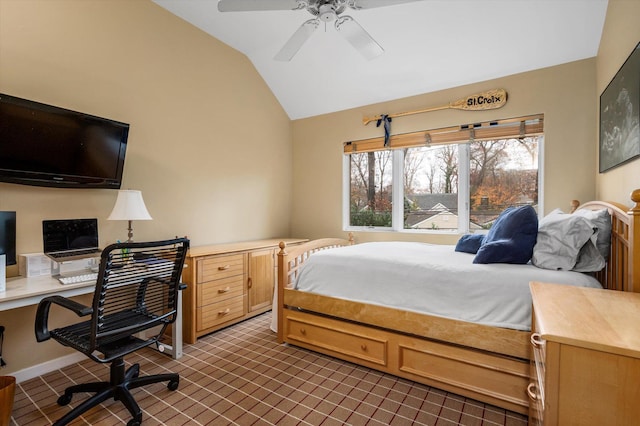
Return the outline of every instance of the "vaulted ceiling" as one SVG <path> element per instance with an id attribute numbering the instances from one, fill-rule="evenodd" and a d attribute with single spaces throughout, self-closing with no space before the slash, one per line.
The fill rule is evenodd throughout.
<path id="1" fill-rule="evenodd" d="M 298 119 L 468 84 L 597 56 L 608 0 L 417 0 L 413 2 L 361 10 L 348 9 L 348 13 L 385 49 L 383 55 L 368 61 L 359 54 L 336 30 L 332 24 L 320 25 L 289 63 L 272 59 L 302 23 L 314 17 L 304 10 L 281 11 L 218 12 L 217 0 L 153 0 L 157 4 L 246 55 L 254 65 L 291 119 Z"/>

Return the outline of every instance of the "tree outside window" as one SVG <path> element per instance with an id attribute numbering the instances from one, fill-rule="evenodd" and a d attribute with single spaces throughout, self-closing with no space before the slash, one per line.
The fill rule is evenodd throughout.
<path id="1" fill-rule="evenodd" d="M 403 194 L 403 228 L 421 230 L 462 231 L 489 229 L 501 211 L 508 207 L 528 204 L 537 207 L 539 190 L 538 155 L 542 136 L 490 140 L 459 144 L 449 144 L 350 154 L 350 203 L 349 226 L 370 226 L 392 228 L 393 156 L 402 156 L 401 171 Z M 470 194 L 460 202 L 459 194 Z M 469 163 L 460 168 L 461 158 Z M 466 209 L 468 204 L 468 210 L 462 215 L 459 207 Z M 460 224 L 459 217 L 469 218 Z"/>
<path id="2" fill-rule="evenodd" d="M 390 227 L 392 222 L 392 151 L 387 150 L 373 152 L 350 154 L 350 226 Z"/>

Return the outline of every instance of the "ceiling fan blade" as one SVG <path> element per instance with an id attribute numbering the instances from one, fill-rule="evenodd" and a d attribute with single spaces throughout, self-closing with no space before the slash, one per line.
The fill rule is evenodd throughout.
<path id="1" fill-rule="evenodd" d="M 276 55 L 273 59 L 280 61 L 290 61 L 318 27 L 320 23 L 318 19 L 312 19 L 303 23 Z"/>
<path id="2" fill-rule="evenodd" d="M 281 10 L 295 10 L 304 8 L 308 2 L 304 0 L 219 0 L 218 5 L 218 10 L 221 12 L 246 11 L 258 11 Z"/>
<path id="3" fill-rule="evenodd" d="M 414 2 L 423 0 L 347 0 L 347 6 L 353 9 L 359 10 L 360 9 L 367 9 L 387 6 L 398 5 L 398 4 Z"/>
<path id="4" fill-rule="evenodd" d="M 384 50 L 351 16 L 342 16 L 335 22 L 335 26 L 339 33 L 357 50 L 368 60 L 372 59 L 383 54 Z"/>

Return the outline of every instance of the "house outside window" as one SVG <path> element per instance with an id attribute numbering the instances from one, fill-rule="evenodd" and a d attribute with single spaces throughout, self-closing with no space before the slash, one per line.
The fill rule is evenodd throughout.
<path id="1" fill-rule="evenodd" d="M 344 229 L 349 230 L 384 230 L 389 231 L 458 233 L 487 231 L 504 208 L 512 206 L 531 205 L 538 211 L 542 176 L 541 154 L 543 146 L 542 117 L 533 120 L 511 121 L 499 130 L 489 128 L 485 135 L 518 135 L 517 137 L 475 138 L 444 143 L 416 144 L 414 136 L 402 135 L 396 142 L 397 148 L 377 150 L 372 140 L 356 142 L 355 147 L 345 144 L 344 167 Z M 523 128 L 533 134 L 521 135 Z M 468 136 L 468 132 L 461 132 L 460 137 Z M 476 130 L 472 135 L 484 135 Z"/>

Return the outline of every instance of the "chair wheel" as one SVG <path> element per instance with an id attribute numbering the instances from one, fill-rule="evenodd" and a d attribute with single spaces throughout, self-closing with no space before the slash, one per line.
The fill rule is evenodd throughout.
<path id="1" fill-rule="evenodd" d="M 62 394 L 57 400 L 58 405 L 63 406 L 68 404 L 71 402 L 72 396 L 71 394 L 67 395 L 68 394 Z"/>
<path id="2" fill-rule="evenodd" d="M 127 426 L 140 426 L 142 422 L 135 419 L 131 419 L 127 424 Z"/>
<path id="3" fill-rule="evenodd" d="M 167 386 L 169 390 L 174 391 L 178 389 L 179 384 L 179 380 L 174 380 L 176 381 L 170 380 Z"/>

